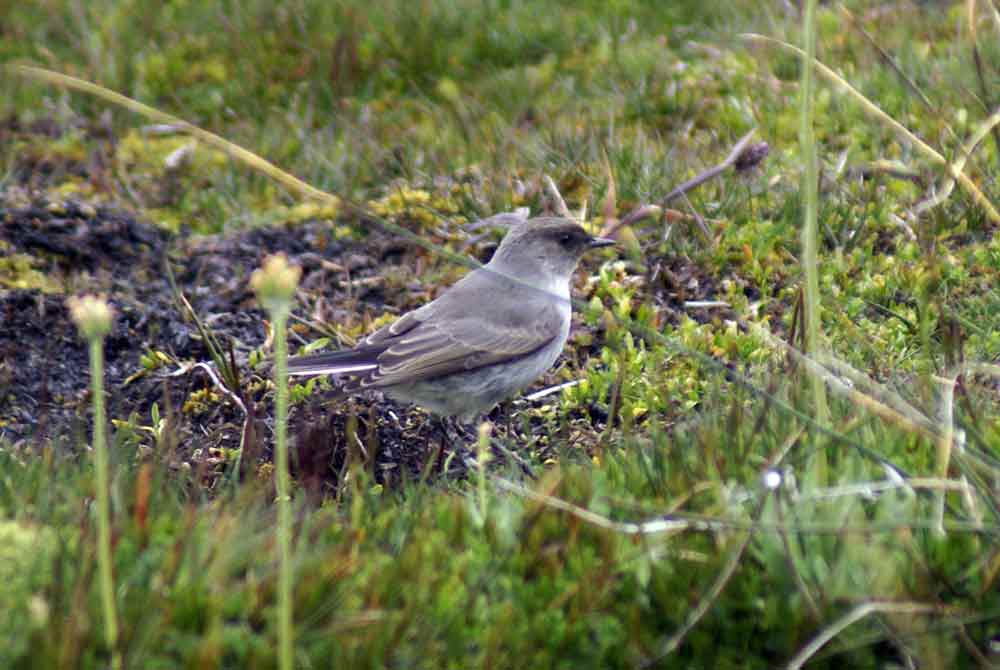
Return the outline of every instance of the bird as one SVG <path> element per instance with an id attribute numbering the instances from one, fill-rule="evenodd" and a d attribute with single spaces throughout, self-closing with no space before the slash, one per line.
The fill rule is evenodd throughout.
<path id="1" fill-rule="evenodd" d="M 568 338 L 571 321 L 570 281 L 583 255 L 589 250 L 615 245 L 614 240 L 593 236 L 571 218 L 535 217 L 511 227 L 488 263 L 470 272 L 435 299 L 380 328 L 349 349 L 290 358 L 287 366 L 290 376 L 329 375 L 349 377 L 342 390 L 348 394 L 375 388 L 396 401 L 417 404 L 436 415 L 469 422 L 530 385 L 556 362 Z"/>

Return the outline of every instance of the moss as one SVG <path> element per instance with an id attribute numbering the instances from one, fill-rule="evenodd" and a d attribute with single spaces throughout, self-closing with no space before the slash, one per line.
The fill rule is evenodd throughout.
<path id="1" fill-rule="evenodd" d="M 421 227 L 429 227 L 436 224 L 442 215 L 451 218 L 460 211 L 460 206 L 450 194 L 436 195 L 425 189 L 411 187 L 404 184 L 396 188 L 391 188 L 387 194 L 378 200 L 369 202 L 369 206 L 375 214 L 392 219 L 404 218 L 415 223 Z"/>
<path id="2" fill-rule="evenodd" d="M 185 164 L 188 170 L 195 175 L 209 175 L 212 171 L 228 165 L 230 159 L 223 152 L 201 144 L 191 137 L 183 134 L 178 135 L 158 136 L 145 134 L 132 128 L 119 140 L 116 157 L 123 166 L 135 174 L 146 175 L 160 174 L 169 169 L 167 162 L 168 157 L 183 152 Z"/>
<path id="3" fill-rule="evenodd" d="M 277 215 L 288 222 L 293 223 L 308 220 L 334 220 L 338 217 L 339 208 L 335 204 L 329 203 L 320 204 L 313 202 L 302 202 L 287 209 L 286 213 Z"/>
<path id="4" fill-rule="evenodd" d="M 183 403 L 181 411 L 185 414 L 196 416 L 203 414 L 210 411 L 220 402 L 221 398 L 218 392 L 213 389 L 206 388 L 197 390 L 189 394 Z"/>
<path id="5" fill-rule="evenodd" d="M 27 254 L 18 253 L 7 255 L 0 255 L 0 287 L 11 289 L 32 289 L 47 293 L 57 293 L 61 291 L 62 287 L 50 274 L 39 268 L 40 262 L 35 258 Z M 5 242 L 0 241 L 0 251 L 4 251 Z"/>
<path id="6" fill-rule="evenodd" d="M 0 520 L 0 600 L 6 604 L 0 611 L 0 625 L 5 643 L 0 646 L 0 663 L 8 668 L 27 651 L 35 634 L 50 625 L 50 618 L 58 614 L 52 612 L 53 603 L 49 601 L 46 594 L 53 576 L 52 566 L 56 556 L 58 545 L 57 533 L 51 528 L 10 520 Z"/>

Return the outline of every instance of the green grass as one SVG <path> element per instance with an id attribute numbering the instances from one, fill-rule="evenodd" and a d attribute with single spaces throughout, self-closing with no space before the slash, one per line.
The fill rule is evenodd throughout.
<path id="1" fill-rule="evenodd" d="M 889 492 L 872 501 L 853 494 L 830 500 L 797 499 L 811 490 L 808 480 L 771 498 L 746 471 L 760 469 L 794 427 L 771 412 L 740 413 L 741 401 L 727 415 L 715 414 L 687 434 L 628 444 L 628 450 L 610 452 L 598 466 L 568 461 L 531 487 L 617 520 L 648 519 L 673 508 L 719 520 L 716 526 L 637 538 L 595 527 L 573 516 L 491 488 L 483 519 L 474 487 L 431 487 L 415 482 L 396 491 L 379 490 L 362 470 L 353 471 L 345 503 L 297 512 L 294 607 L 298 658 L 318 663 L 335 656 L 350 667 L 394 665 L 474 667 L 629 666 L 654 653 L 695 607 L 749 527 L 761 523 L 723 592 L 667 665 L 712 667 L 769 667 L 854 604 L 868 599 L 913 600 L 957 608 L 933 618 L 891 622 L 888 629 L 861 626 L 839 638 L 829 664 L 867 667 L 890 652 L 873 653 L 872 644 L 899 637 L 920 656 L 963 657 L 954 640 L 963 621 L 974 640 L 996 630 L 989 616 L 999 605 L 981 560 L 995 544 L 996 527 L 984 534 L 971 531 L 950 508 L 947 537 L 938 537 L 930 526 L 932 499 L 926 493 Z M 267 497 L 251 488 L 207 502 L 177 489 L 174 473 L 150 466 L 116 481 L 115 564 L 127 664 L 136 667 L 274 667 L 277 570 L 272 547 L 274 512 Z M 91 528 L 82 501 L 91 488 L 88 472 L 58 457 L 18 463 L 6 454 L 0 499 L 13 518 L 6 528 L 22 537 L 6 564 L 22 566 L 4 589 L 24 615 L 9 632 L 28 642 L 20 666 L 89 665 L 104 656 Z M 879 478 L 879 468 L 844 445 L 821 440 L 811 443 L 837 453 L 837 472 L 847 483 Z M 875 421 L 863 421 L 853 431 L 891 449 L 916 449 L 921 442 Z M 782 534 L 773 529 L 782 523 L 802 529 Z M 732 459 L 721 465 L 705 459 L 705 454 Z"/>
<path id="2" fill-rule="evenodd" d="M 802 323 L 793 316 L 802 286 L 798 59 L 785 51 L 748 44 L 737 35 L 750 29 L 800 45 L 801 17 L 749 3 L 540 2 L 232 3 L 136 2 L 21 2 L 0 25 L 0 61 L 20 59 L 93 80 L 237 141 L 315 185 L 357 201 L 416 234 L 434 235 L 442 223 L 542 203 L 538 177 L 551 174 L 573 210 L 584 204 L 596 225 L 613 175 L 619 216 L 721 160 L 735 141 L 752 127 L 772 150 L 760 170 L 713 181 L 670 206 L 705 219 L 714 239 L 705 241 L 691 221 L 648 224 L 644 245 L 590 270 L 576 294 L 593 305 L 556 378 L 584 380 L 542 410 L 520 410 L 516 419 L 541 422 L 552 462 L 534 464 L 541 478 L 522 484 L 546 500 L 512 492 L 493 480 L 411 482 L 385 489 L 359 464 L 343 474 L 336 499 L 310 504 L 295 495 L 293 546 L 296 667 L 625 667 L 782 668 L 814 637 L 865 602 L 920 603 L 933 614 L 873 614 L 839 632 L 808 667 L 973 667 L 999 634 L 1000 418 L 995 373 L 963 374 L 952 409 L 957 442 L 947 472 L 940 472 L 938 444 L 945 408 L 941 380 L 959 373 L 953 362 L 990 363 L 1000 359 L 1000 238 L 981 208 L 961 189 L 916 222 L 898 222 L 941 176 L 913 147 L 817 79 L 813 119 L 820 174 L 818 221 L 820 328 L 834 357 L 858 371 L 853 387 L 870 399 L 831 392 L 829 424 L 815 424 L 806 369 L 752 329 L 759 326 L 798 345 Z M 122 426 L 112 440 L 113 561 L 125 668 L 276 667 L 278 590 L 273 489 L 260 481 L 221 491 L 157 455 L 138 457 L 134 435 Z M 93 480 L 89 458 L 42 444 L 23 450 L 0 446 L 0 666 L 105 668 L 111 656 L 102 633 Z M 950 158 L 988 115 L 965 28 L 965 6 L 891 4 L 883 15 L 858 2 L 852 10 L 926 102 L 832 6 L 817 9 L 817 56 L 900 122 Z M 121 204 L 166 227 L 213 233 L 315 217 L 270 182 L 201 147 L 182 171 L 169 175 L 162 160 L 185 141 L 140 135 L 142 121 L 113 109 L 111 123 L 122 140 L 108 155 L 115 186 L 107 190 L 69 169 L 48 179 L 49 196 Z M 0 117 L 96 122 L 105 104 L 4 74 Z M 82 164 L 103 145 L 83 128 L 54 140 L 36 137 L 0 145 L 0 191 L 15 190 L 14 167 L 44 158 L 58 165 Z M 965 172 L 997 203 L 1000 150 L 989 135 L 969 159 Z M 998 28 L 980 7 L 979 40 L 988 94 L 1000 78 Z M 643 534 L 571 513 L 562 500 L 613 522 L 688 520 L 687 529 Z M 880 172 L 859 176 L 877 160 L 896 160 L 921 172 L 924 186 Z M 0 264 L 0 287 L 42 283 L 20 264 Z M 461 269 L 429 256 L 422 281 L 452 281 Z M 586 407 L 617 414 L 620 424 L 602 435 L 593 428 Z M 682 308 L 684 294 L 728 302 L 726 312 Z M 359 219 L 344 210 L 332 217 L 345 236 L 364 236 Z M 916 479 L 913 489 L 864 490 L 895 481 L 885 463 Z M 928 420 L 923 433 L 902 422 L 907 402 Z M 941 480 L 969 482 L 968 495 L 951 489 L 938 515 Z M 826 482 L 813 479 L 814 455 L 827 459 Z M 762 482 L 771 467 L 784 476 L 776 492 Z M 494 464 L 496 476 L 520 482 L 520 472 Z M 532 460 L 537 445 L 507 445 Z M 423 208 L 404 204 L 422 190 Z M 870 398 L 896 411 L 878 413 Z"/>

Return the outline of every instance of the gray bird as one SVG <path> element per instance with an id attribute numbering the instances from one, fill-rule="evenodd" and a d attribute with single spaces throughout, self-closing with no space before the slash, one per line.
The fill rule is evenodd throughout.
<path id="1" fill-rule="evenodd" d="M 511 228 L 486 266 L 472 271 L 436 299 L 372 333 L 352 349 L 289 359 L 290 375 L 347 375 L 354 378 L 343 388 L 347 392 L 376 388 L 395 400 L 415 403 L 441 416 L 455 416 L 467 422 L 528 386 L 555 363 L 568 337 L 571 320 L 570 279 L 585 251 L 614 244 L 613 240 L 594 237 L 570 219 L 539 216 Z"/>

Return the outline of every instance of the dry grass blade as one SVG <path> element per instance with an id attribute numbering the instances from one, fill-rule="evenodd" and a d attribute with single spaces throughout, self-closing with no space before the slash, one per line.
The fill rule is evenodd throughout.
<path id="1" fill-rule="evenodd" d="M 570 211 L 553 179 L 547 175 L 543 175 L 543 182 L 547 193 L 552 200 L 552 205 L 557 215 L 570 219 L 575 219 L 575 217 Z"/>
<path id="2" fill-rule="evenodd" d="M 601 206 L 601 214 L 603 222 L 600 236 L 605 237 L 608 230 L 617 230 L 619 224 L 619 220 L 617 216 L 617 189 L 614 177 L 606 151 L 602 151 L 602 166 L 606 175 L 607 185 L 607 190 Z"/>
<path id="3" fill-rule="evenodd" d="M 738 140 L 731 150 L 728 156 L 720 163 L 676 187 L 661 199 L 660 205 L 664 206 L 673 200 L 690 191 L 704 183 L 718 176 L 728 168 L 737 164 L 748 149 L 757 149 L 750 146 L 750 142 L 756 130 L 752 129 Z M 766 155 L 766 151 L 756 150 L 752 152 L 757 157 L 756 162 L 760 161 Z"/>
<path id="4" fill-rule="evenodd" d="M 492 480 L 499 488 L 542 504 L 548 507 L 569 513 L 586 522 L 609 531 L 629 535 L 645 535 L 665 533 L 673 533 L 692 528 L 695 524 L 687 520 L 659 519 L 640 523 L 615 521 L 584 508 L 547 494 L 532 490 L 517 483 L 498 476 L 493 476 Z"/>
<path id="5" fill-rule="evenodd" d="M 756 130 L 751 130 L 738 140 L 726 158 L 717 165 L 693 177 L 675 188 L 662 198 L 659 205 L 640 205 L 620 220 L 608 220 L 600 235 L 613 238 L 620 228 L 650 217 L 658 217 L 667 203 L 682 196 L 708 181 L 724 173 L 728 168 L 733 167 L 738 170 L 745 170 L 758 164 L 768 155 L 768 147 L 766 143 L 750 144 Z"/>
<path id="6" fill-rule="evenodd" d="M 801 503 L 806 501 L 829 500 L 844 497 L 858 497 L 871 498 L 885 492 L 894 491 L 902 489 L 926 490 L 938 492 L 952 491 L 966 494 L 972 487 L 965 481 L 942 478 L 925 478 L 913 477 L 906 480 L 894 478 L 884 480 L 861 482 L 821 489 L 812 490 L 796 497 L 796 502 Z"/>
<path id="7" fill-rule="evenodd" d="M 525 207 L 509 212 L 501 212 L 479 220 L 465 226 L 466 232 L 472 232 L 484 228 L 495 227 L 510 228 L 519 225 L 529 218 L 529 209 Z"/>
<path id="8" fill-rule="evenodd" d="M 943 165 L 950 176 L 957 180 L 994 223 L 1000 223 L 1000 213 L 969 177 L 955 164 L 951 163 L 939 152 L 915 135 L 908 129 L 885 112 L 877 105 L 862 94 L 838 74 L 815 58 L 813 62 L 817 71 L 843 91 L 849 94 L 872 117 L 887 125 L 900 136 L 910 142 L 922 153 L 934 162 Z M 800 56 L 804 55 L 802 50 L 786 42 L 762 35 L 750 33 L 742 36 L 748 41 L 779 46 Z"/>
<path id="9" fill-rule="evenodd" d="M 968 159 L 988 133 L 995 130 L 1000 123 L 1000 109 L 983 122 L 961 149 L 961 156 L 955 161 L 954 165 L 959 171 L 963 170 Z M 920 203 L 914 208 L 914 213 L 918 215 L 945 202 L 953 190 L 955 183 L 955 178 L 948 178 L 939 192 Z"/>
<path id="10" fill-rule="evenodd" d="M 641 205 L 627 214 L 626 216 L 621 219 L 613 218 L 605 220 L 605 224 L 600 233 L 600 237 L 614 237 L 621 228 L 624 228 L 649 218 L 655 219 L 660 217 L 664 210 L 657 205 Z M 686 219 L 686 215 L 680 215 Z"/>
<path id="11" fill-rule="evenodd" d="M 820 365 L 827 367 L 831 371 L 848 379 L 855 389 L 859 389 L 866 395 L 890 406 L 915 423 L 930 423 L 931 419 L 897 393 L 863 373 L 855 369 L 845 362 L 830 354 L 825 354 L 818 359 Z"/>
<path id="12" fill-rule="evenodd" d="M 33 66 L 13 64 L 5 66 L 10 72 L 90 94 L 156 121 L 162 124 L 166 124 L 186 133 L 267 175 L 291 190 L 305 196 L 334 204 L 339 204 L 339 199 L 302 181 L 255 154 L 215 134 L 200 128 L 184 120 L 161 111 L 120 94 L 85 80 Z"/>
<path id="13" fill-rule="evenodd" d="M 899 398 L 902 406 L 894 407 L 851 387 L 817 361 L 784 342 L 757 324 L 748 324 L 752 331 L 772 346 L 782 349 L 793 359 L 804 367 L 808 374 L 819 377 L 835 392 L 844 396 L 873 414 L 891 422 L 906 431 L 919 433 L 932 440 L 938 439 L 939 432 L 935 424 Z M 889 394 L 888 398 L 895 398 Z"/>
<path id="14" fill-rule="evenodd" d="M 787 670 L 798 670 L 825 645 L 851 625 L 873 614 L 881 613 L 892 614 L 930 614 L 938 612 L 942 609 L 936 605 L 913 602 L 868 602 L 855 608 L 826 628 L 804 647 L 800 651 L 786 666 Z"/>

